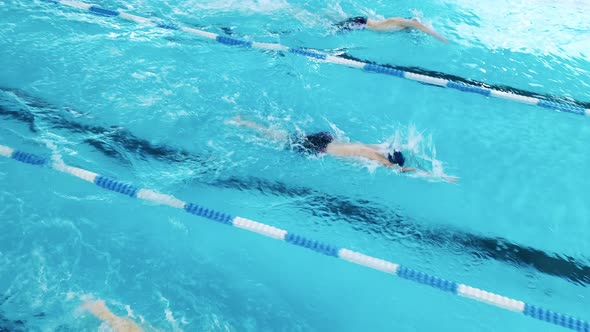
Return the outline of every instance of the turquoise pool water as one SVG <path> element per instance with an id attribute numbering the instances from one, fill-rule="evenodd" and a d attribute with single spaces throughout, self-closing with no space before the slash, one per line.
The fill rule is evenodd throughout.
<path id="1" fill-rule="evenodd" d="M 586 164 L 585 143 L 590 137 L 588 118 L 434 87 L 309 60 L 293 55 L 226 47 L 183 34 L 90 14 L 42 2 L 6 1 L 0 7 L 4 23 L 0 28 L 1 144 L 53 158 L 221 210 L 370 254 L 453 280 L 588 319 L 589 237 Z M 318 255 L 194 218 L 167 208 L 130 200 L 55 172 L 1 160 L 0 276 L 2 324 L 16 330 L 98 330 L 100 322 L 76 309 L 87 295 L 104 299 L 119 315 L 132 315 L 161 330 L 207 331 L 444 330 L 560 330 L 553 326 Z M 394 6 L 385 2 L 248 2 L 103 1 L 98 4 L 247 39 L 347 54 L 372 61 L 425 68 L 486 82 L 589 101 L 586 6 L 583 2 L 530 1 L 517 8 L 506 1 L 487 5 L 460 1 L 410 2 Z M 303 158 L 225 122 L 236 115 L 287 130 L 330 130 L 345 140 L 371 142 L 389 141 L 397 134 L 403 144 L 415 143 L 415 154 L 441 162 L 445 173 L 461 177 L 459 185 L 400 175 L 359 162 L 348 163 L 328 158 Z M 341 35 L 330 32 L 330 23 L 356 14 L 420 16 L 452 41 L 448 46 L 416 33 L 382 34 L 363 32 Z"/>

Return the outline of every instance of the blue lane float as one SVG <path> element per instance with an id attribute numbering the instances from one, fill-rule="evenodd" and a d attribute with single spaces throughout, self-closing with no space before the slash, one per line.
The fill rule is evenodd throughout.
<path id="1" fill-rule="evenodd" d="M 307 50 L 299 48 L 290 48 L 289 51 L 293 53 L 311 58 L 322 60 L 326 60 L 327 56 L 326 54 L 321 53 L 309 50 Z"/>
<path id="2" fill-rule="evenodd" d="M 407 70 L 392 68 L 394 66 L 379 65 L 349 58 L 334 56 L 314 50 L 298 48 L 291 48 L 277 43 L 263 43 L 238 39 L 220 35 L 206 31 L 174 24 L 165 24 L 152 19 L 120 11 L 112 10 L 76 1 L 66 0 L 41 0 L 50 3 L 59 4 L 87 11 L 101 16 L 117 16 L 141 24 L 148 24 L 168 30 L 178 30 L 231 46 L 241 46 L 274 51 L 287 51 L 311 59 L 349 67 L 362 69 L 368 72 L 383 74 L 402 78 L 427 84 L 454 89 L 459 91 L 508 100 L 524 104 L 533 105 L 558 111 L 580 115 L 590 115 L 590 104 L 575 101 L 569 102 L 569 98 L 557 97 L 547 97 L 516 89 L 509 89 L 512 91 L 504 91 L 500 89 L 484 87 L 463 78 L 463 82 L 443 77 Z"/>
<path id="3" fill-rule="evenodd" d="M 156 26 L 159 28 L 161 28 L 169 30 L 180 30 L 180 27 L 174 24 L 162 23 L 158 23 Z"/>
<path id="4" fill-rule="evenodd" d="M 220 43 L 227 45 L 234 46 L 239 46 L 252 47 L 252 42 L 233 38 L 225 36 L 219 35 L 217 35 L 216 40 Z"/>
<path id="5" fill-rule="evenodd" d="M 490 96 L 491 92 L 491 90 L 490 89 L 474 86 L 473 86 L 458 82 L 454 82 L 450 81 L 447 85 L 448 88 L 450 88 L 465 92 L 480 94 L 486 96 Z"/>
<path id="6" fill-rule="evenodd" d="M 15 150 L 7 146 L 0 145 L 0 156 L 19 161 L 25 164 L 40 166 L 46 166 L 94 184 L 102 188 L 128 196 L 184 210 L 188 213 L 194 215 L 276 239 L 326 255 L 338 258 L 379 271 L 398 276 L 398 277 L 470 299 L 496 306 L 502 309 L 513 311 L 536 319 L 581 332 L 590 332 L 590 323 L 572 316 L 553 311 L 520 301 L 463 284 L 441 278 L 358 252 L 328 244 L 266 224 L 237 216 L 234 216 L 181 200 L 176 197 L 145 188 L 140 188 L 130 184 L 83 169 L 58 162 L 48 163 L 48 159 L 26 152 Z"/>
<path id="7" fill-rule="evenodd" d="M 117 11 L 106 9 L 96 6 L 90 6 L 88 9 L 90 12 L 101 15 L 106 16 L 118 16 L 120 13 Z"/>
<path id="8" fill-rule="evenodd" d="M 24 152 L 19 151 L 15 151 L 10 157 L 15 160 L 33 165 L 43 165 L 46 163 L 46 159 Z"/>
<path id="9" fill-rule="evenodd" d="M 94 183 L 98 186 L 103 188 L 109 190 L 133 197 L 137 197 L 136 196 L 138 189 L 130 184 L 126 184 L 114 179 L 104 176 L 99 175 L 95 179 Z"/>
<path id="10" fill-rule="evenodd" d="M 404 72 L 400 70 L 383 66 L 379 65 L 371 64 L 367 64 L 364 66 L 364 70 L 370 72 L 378 73 L 393 76 L 403 78 L 404 76 Z"/>

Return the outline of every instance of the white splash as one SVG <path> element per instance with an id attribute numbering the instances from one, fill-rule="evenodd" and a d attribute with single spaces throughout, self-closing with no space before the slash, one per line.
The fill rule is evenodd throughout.
<path id="1" fill-rule="evenodd" d="M 337 125 L 331 122 L 326 118 L 323 119 L 328 123 L 328 124 L 334 133 L 337 140 L 343 142 L 350 142 L 350 140 L 349 138 L 345 136 L 345 132 L 336 126 Z"/>
<path id="2" fill-rule="evenodd" d="M 172 331 L 179 332 L 183 332 L 182 328 L 180 328 L 178 321 L 175 319 L 173 314 L 169 307 L 170 307 L 170 301 L 161 294 L 159 294 L 160 300 L 160 302 L 164 303 L 166 307 L 164 310 L 165 315 L 166 319 L 170 324 L 172 327 Z"/>
<path id="3" fill-rule="evenodd" d="M 418 169 L 416 172 L 407 173 L 408 176 L 413 177 L 424 178 L 430 181 L 441 181 L 456 182 L 458 178 L 445 174 L 443 164 L 443 162 L 437 159 L 436 147 L 433 142 L 432 135 L 426 135 L 422 132 L 418 131 L 415 125 L 410 125 L 406 128 L 398 128 L 394 134 L 386 141 L 387 145 L 389 151 L 397 150 L 403 152 L 406 157 L 406 167 L 414 167 Z"/>

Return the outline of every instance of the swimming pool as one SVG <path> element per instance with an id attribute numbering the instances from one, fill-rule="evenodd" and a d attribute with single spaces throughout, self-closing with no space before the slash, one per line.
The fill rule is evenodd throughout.
<path id="1" fill-rule="evenodd" d="M 158 29 L 39 2 L 11 1 L 0 7 L 7 22 L 1 28 L 3 76 L 1 144 L 53 158 L 236 215 L 240 215 L 437 275 L 587 319 L 585 308 L 588 296 L 588 208 L 583 195 L 586 187 L 584 144 L 590 134 L 587 118 L 430 86 L 314 61 L 288 53 L 262 52 L 207 42 L 179 32 Z M 162 330 L 256 331 L 426 329 L 495 330 L 497 325 L 510 330 L 550 330 L 559 328 L 367 270 L 193 218 L 167 208 L 130 200 L 46 169 L 36 169 L 2 159 L 2 254 L 3 316 L 14 323 L 25 320 L 29 329 L 96 330 L 97 321 L 76 311 L 84 294 L 106 299 L 120 315 L 129 310 Z M 397 9 L 378 2 L 181 2 L 102 2 L 98 4 L 239 38 L 314 49 L 331 54 L 345 52 L 357 58 L 403 66 L 417 66 L 494 84 L 499 84 L 586 101 L 588 60 L 581 43 L 549 36 L 587 31 L 580 2 L 558 7 L 551 2 L 530 2 L 533 14 L 525 22 L 513 8 L 503 14 L 486 7 L 457 1 L 423 5 L 409 3 Z M 285 129 L 323 130 L 329 128 L 346 140 L 380 142 L 398 135 L 419 142 L 416 154 L 442 161 L 446 173 L 461 177 L 460 185 L 402 176 L 361 163 L 346 163 L 328 158 L 302 158 L 224 122 L 237 114 Z M 329 22 L 349 15 L 379 13 L 414 15 L 413 7 L 455 42 L 446 46 L 416 34 L 381 35 L 364 32 L 346 35 L 328 34 Z M 523 39 L 508 39 L 503 27 L 519 21 Z M 555 20 L 563 11 L 570 14 L 567 29 Z M 551 40 L 540 45 L 528 36 Z"/>

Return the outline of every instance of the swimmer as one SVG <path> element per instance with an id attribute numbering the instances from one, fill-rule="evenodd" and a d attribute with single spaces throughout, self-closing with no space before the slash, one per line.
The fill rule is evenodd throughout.
<path id="1" fill-rule="evenodd" d="M 116 316 L 114 313 L 112 313 L 103 300 L 98 300 L 96 301 L 89 301 L 84 303 L 81 308 L 89 311 L 100 320 L 108 324 L 111 329 L 116 332 L 145 332 L 140 326 L 130 319 L 128 318 Z"/>
<path id="2" fill-rule="evenodd" d="M 383 166 L 397 169 L 402 172 L 411 172 L 417 169 L 409 167 L 404 167 L 405 161 L 404 155 L 399 151 L 383 152 L 381 147 L 377 145 L 370 145 L 362 143 L 357 143 L 335 142 L 334 137 L 330 134 L 325 132 L 321 132 L 308 135 L 293 134 L 289 135 L 280 131 L 276 131 L 253 122 L 244 120 L 239 115 L 230 121 L 230 123 L 257 130 L 273 140 L 287 143 L 290 148 L 295 151 L 310 155 L 317 155 L 324 154 L 346 158 L 355 158 L 359 157 L 378 162 Z"/>
<path id="3" fill-rule="evenodd" d="M 407 29 L 416 29 L 432 36 L 444 43 L 448 43 L 448 40 L 432 29 L 423 24 L 416 18 L 406 19 L 407 18 L 395 17 L 389 18 L 382 20 L 375 20 L 362 16 L 356 16 L 335 24 L 339 31 L 345 31 L 369 29 L 374 31 L 383 32 L 390 32 L 399 31 Z"/>

